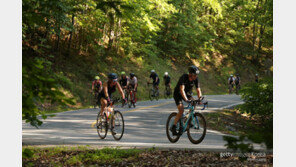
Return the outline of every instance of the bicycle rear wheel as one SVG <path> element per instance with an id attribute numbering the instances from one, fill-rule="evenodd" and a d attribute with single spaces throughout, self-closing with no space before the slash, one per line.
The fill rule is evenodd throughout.
<path id="1" fill-rule="evenodd" d="M 121 112 L 117 110 L 114 111 L 114 116 L 112 118 L 110 124 L 111 122 L 111 127 L 112 135 L 115 140 L 120 140 L 122 137 L 124 133 L 124 121 L 123 116 Z"/>
<path id="2" fill-rule="evenodd" d="M 97 132 L 100 138 L 103 139 L 106 137 L 108 131 L 108 127 L 107 118 L 105 112 L 104 114 L 101 118 L 100 113 L 98 113 L 96 122 L 96 126 Z"/>
<path id="3" fill-rule="evenodd" d="M 173 112 L 175 113 L 171 113 L 169 116 L 167 120 L 166 127 L 166 134 L 168 138 L 171 143 L 174 143 L 178 141 L 180 137 L 180 135 L 175 135 L 175 137 L 172 133 L 172 127 L 174 123 L 174 120 L 177 114 L 178 113 Z M 176 129 L 177 133 L 181 134 L 180 133 L 181 122 L 180 119 L 177 123 L 176 127 L 177 127 Z"/>
<path id="4" fill-rule="evenodd" d="M 198 144 L 202 142 L 206 134 L 206 121 L 202 114 L 198 113 L 194 113 L 194 119 L 190 118 L 188 125 L 187 135 L 190 141 L 194 144 Z"/>

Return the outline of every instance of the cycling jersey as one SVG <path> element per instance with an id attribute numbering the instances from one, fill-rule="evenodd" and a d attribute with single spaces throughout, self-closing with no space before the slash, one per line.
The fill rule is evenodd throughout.
<path id="1" fill-rule="evenodd" d="M 129 80 L 129 84 L 133 85 L 133 86 L 137 84 L 137 78 L 134 76 L 133 78 L 129 78 L 128 82 Z"/>
<path id="2" fill-rule="evenodd" d="M 237 76 L 235 80 L 235 84 L 238 85 L 240 81 L 240 77 Z"/>
<path id="3" fill-rule="evenodd" d="M 111 100 L 112 96 L 112 92 L 113 94 L 116 90 L 116 83 L 115 85 L 111 87 L 109 83 L 109 80 L 107 84 L 108 86 L 108 95 L 110 98 Z M 104 90 L 102 90 L 99 94 L 99 99 L 104 98 L 106 99 L 107 98 L 104 92 Z"/>
<path id="4" fill-rule="evenodd" d="M 174 90 L 174 98 L 176 105 L 182 104 L 182 100 L 184 100 L 181 94 L 180 90 L 180 86 L 183 85 L 185 86 L 185 89 L 184 90 L 187 97 L 188 98 L 190 98 L 192 93 L 192 89 L 194 86 L 194 84 L 196 88 L 200 88 L 199 87 L 198 77 L 196 80 L 190 81 L 189 80 L 189 75 L 187 74 L 183 74 L 180 78 Z"/>
<path id="5" fill-rule="evenodd" d="M 98 92 L 99 91 L 101 86 L 102 86 L 102 82 L 100 81 L 95 80 L 92 82 L 92 86 L 93 86 L 95 91 Z"/>
<path id="6" fill-rule="evenodd" d="M 120 85 L 123 86 L 127 86 L 127 82 L 129 78 L 127 76 L 124 78 L 120 77 L 122 78 L 119 80 Z"/>
<path id="7" fill-rule="evenodd" d="M 154 79 L 153 80 L 153 84 L 154 86 L 159 84 L 160 81 L 158 75 L 155 73 L 151 73 L 150 78 Z M 156 83 L 156 78 L 158 78 L 158 80 Z"/>
<path id="8" fill-rule="evenodd" d="M 228 80 L 229 84 L 233 84 L 234 80 L 233 76 L 232 78 L 231 76 Z"/>
<path id="9" fill-rule="evenodd" d="M 170 82 L 170 78 L 171 80 L 170 76 L 164 76 L 163 79 L 164 77 L 165 85 L 168 85 Z"/>

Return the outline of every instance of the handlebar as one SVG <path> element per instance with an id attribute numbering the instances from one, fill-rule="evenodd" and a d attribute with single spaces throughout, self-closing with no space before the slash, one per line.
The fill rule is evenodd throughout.
<path id="1" fill-rule="evenodd" d="M 207 106 L 208 109 L 208 101 L 204 102 L 203 103 L 204 97 L 201 98 L 196 100 L 193 100 L 189 102 L 187 107 L 185 108 L 190 108 L 190 106 L 194 106 L 199 105 L 199 104 L 201 101 L 203 105 L 204 105 L 202 109 L 200 110 L 204 110 Z"/>

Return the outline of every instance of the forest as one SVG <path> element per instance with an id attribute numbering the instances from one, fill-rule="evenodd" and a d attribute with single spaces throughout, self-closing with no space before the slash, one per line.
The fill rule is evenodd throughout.
<path id="1" fill-rule="evenodd" d="M 41 114 L 46 118 L 44 111 L 51 110 L 58 110 L 72 108 L 81 108 L 89 105 L 91 85 L 95 75 L 99 75 L 104 82 L 109 71 L 119 74 L 121 71 L 134 72 L 139 80 L 139 99 L 146 99 L 145 94 L 147 87 L 146 83 L 149 78 L 150 70 L 155 69 L 161 79 L 164 72 L 168 72 L 172 77 L 172 86 L 174 86 L 181 75 L 187 71 L 187 66 L 193 64 L 199 67 L 201 71 L 200 75 L 201 87 L 204 94 L 222 94 L 227 92 L 227 79 L 230 74 L 240 74 L 243 83 L 252 82 L 256 72 L 261 77 L 273 77 L 273 0 L 267 0 L 132 0 L 22 0 L 22 110 L 22 117 L 33 125 L 37 126 L 43 123 L 36 117 Z"/>

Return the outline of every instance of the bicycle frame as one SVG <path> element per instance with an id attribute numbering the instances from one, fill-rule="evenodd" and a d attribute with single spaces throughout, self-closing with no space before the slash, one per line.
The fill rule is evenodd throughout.
<path id="1" fill-rule="evenodd" d="M 199 129 L 200 127 L 198 119 L 195 117 L 194 116 L 194 112 L 196 107 L 196 103 L 195 105 L 192 105 L 190 102 L 187 107 L 184 107 L 184 111 L 185 109 L 189 109 L 189 115 L 185 123 L 185 125 L 183 125 L 183 121 L 181 120 L 182 132 L 183 134 L 186 130 L 188 125 L 188 123 L 190 119 L 190 117 L 193 122 L 194 128 L 195 128 Z M 206 103 L 204 103 L 204 107 L 200 110 L 204 110 L 206 105 L 208 104 Z M 195 121 L 197 122 L 197 126 L 196 127 Z M 183 117 L 179 119 L 185 119 Z"/>

